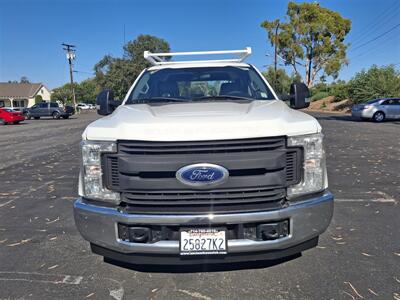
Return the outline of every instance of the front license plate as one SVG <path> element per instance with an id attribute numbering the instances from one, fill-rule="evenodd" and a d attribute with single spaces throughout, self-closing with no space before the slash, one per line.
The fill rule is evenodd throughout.
<path id="1" fill-rule="evenodd" d="M 226 231 L 222 229 L 208 228 L 198 228 L 196 229 L 182 229 L 180 232 L 180 255 L 202 255 L 223 254 L 227 254 L 227 250 Z"/>

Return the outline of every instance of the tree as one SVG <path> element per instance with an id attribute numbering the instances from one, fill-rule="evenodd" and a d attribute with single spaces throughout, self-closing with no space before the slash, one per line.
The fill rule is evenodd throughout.
<path id="1" fill-rule="evenodd" d="M 79 83 L 74 83 L 75 92 L 77 101 L 80 102 L 91 103 L 95 103 L 96 97 L 100 90 L 100 89 L 95 83 L 94 79 L 87 79 L 78 84 Z M 56 100 L 60 101 L 65 104 L 72 101 L 72 97 L 73 97 L 72 93 L 71 84 L 67 83 L 60 87 L 53 89 L 51 97 L 52 100 Z"/>
<path id="2" fill-rule="evenodd" d="M 88 79 L 81 82 L 77 85 L 76 86 L 76 98 L 79 102 L 90 103 L 94 104 L 96 100 L 97 95 L 100 91 L 99 87 L 98 87 L 93 79 Z"/>
<path id="3" fill-rule="evenodd" d="M 275 71 L 273 66 L 269 66 L 266 72 L 263 73 L 264 76 L 270 84 L 274 83 L 276 77 L 276 80 L 274 89 L 276 93 L 281 94 L 288 94 L 290 91 L 290 86 L 293 81 L 293 78 L 292 78 L 286 73 L 284 69 L 277 69 L 276 76 L 275 78 Z"/>
<path id="4" fill-rule="evenodd" d="M 143 52 L 147 50 L 153 52 L 169 52 L 170 50 L 169 44 L 164 40 L 154 36 L 148 35 L 139 35 L 136 39 L 127 43 L 124 47 L 124 56 L 121 58 L 115 58 L 109 55 L 104 56 L 94 67 L 96 84 L 102 89 L 107 88 L 112 89 L 117 98 L 122 99 L 125 95 L 136 78 L 144 68 L 149 67 L 150 63 L 143 58 Z"/>
<path id="5" fill-rule="evenodd" d="M 35 104 L 39 103 L 43 101 L 43 99 L 41 95 L 36 95 L 35 98 Z"/>
<path id="6" fill-rule="evenodd" d="M 383 97 L 400 97 L 400 72 L 395 69 L 393 65 L 381 67 L 374 65 L 367 71 L 364 70 L 358 73 L 349 81 L 347 89 L 348 89 L 348 93 L 353 102 L 358 103 L 366 101 L 371 99 Z"/>
<path id="7" fill-rule="evenodd" d="M 30 83 L 30 80 L 27 78 L 29 77 L 23 76 L 20 78 L 20 83 Z"/>
<path id="8" fill-rule="evenodd" d="M 69 83 L 57 88 L 56 88 L 52 90 L 51 99 L 52 101 L 56 101 L 56 100 L 60 101 L 64 104 L 65 104 L 72 100 L 72 97 L 71 84 Z"/>
<path id="9" fill-rule="evenodd" d="M 278 54 L 282 57 L 286 65 L 291 65 L 296 74 L 300 74 L 300 69 L 304 69 L 305 76 L 302 79 L 310 88 L 321 70 L 328 76 L 336 78 L 342 66 L 347 63 L 346 52 L 348 45 L 344 43 L 345 36 L 349 33 L 351 26 L 351 20 L 343 18 L 339 13 L 320 6 L 318 3 L 307 3 L 297 4 L 289 1 L 287 12 L 287 24 L 279 20 L 269 21 L 265 21 L 260 25 L 265 28 L 268 34 L 268 38 L 273 46 L 276 45 Z M 279 24 L 278 30 L 276 30 L 278 22 Z"/>

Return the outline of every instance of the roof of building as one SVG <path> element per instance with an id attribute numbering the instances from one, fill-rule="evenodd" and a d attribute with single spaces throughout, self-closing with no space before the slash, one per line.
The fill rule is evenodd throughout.
<path id="1" fill-rule="evenodd" d="M 5 98 L 3 97 L 12 98 L 30 98 L 35 96 L 35 95 L 40 89 L 43 85 L 42 83 L 10 83 L 0 82 L 0 98 Z"/>

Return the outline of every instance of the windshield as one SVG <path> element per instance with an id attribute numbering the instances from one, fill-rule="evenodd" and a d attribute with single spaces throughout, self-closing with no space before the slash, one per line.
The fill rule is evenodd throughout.
<path id="1" fill-rule="evenodd" d="M 228 66 L 226 67 L 207 67 L 179 68 L 177 69 L 169 68 L 151 71 L 146 71 L 142 76 L 129 96 L 127 100 L 126 104 L 132 104 L 158 102 L 175 102 L 204 101 L 222 101 L 226 100 L 233 101 L 271 100 L 275 99 L 271 91 L 255 70 L 250 67 L 245 67 L 241 68 L 237 67 Z"/>

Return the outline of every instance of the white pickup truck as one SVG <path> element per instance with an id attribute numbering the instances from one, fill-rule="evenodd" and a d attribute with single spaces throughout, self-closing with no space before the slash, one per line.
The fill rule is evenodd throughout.
<path id="1" fill-rule="evenodd" d="M 92 251 L 111 260 L 137 264 L 199 264 L 274 259 L 294 255 L 317 245 L 319 235 L 325 231 L 331 220 L 333 212 L 333 196 L 327 189 L 327 178 L 321 126 L 312 116 L 296 110 L 308 106 L 309 91 L 303 83 L 295 83 L 291 85 L 290 106 L 279 99 L 270 85 L 255 67 L 244 62 L 245 57 L 251 54 L 251 48 L 245 50 L 168 53 L 144 53 L 145 58 L 153 64 L 139 75 L 122 102 L 114 100 L 112 91 L 104 90 L 97 98 L 98 114 L 107 116 L 92 122 L 83 133 L 82 150 L 82 165 L 79 184 L 80 197 L 74 204 L 75 222 L 81 234 L 91 245 Z M 234 55 L 229 59 L 183 61 L 170 58 L 191 55 Z"/>

